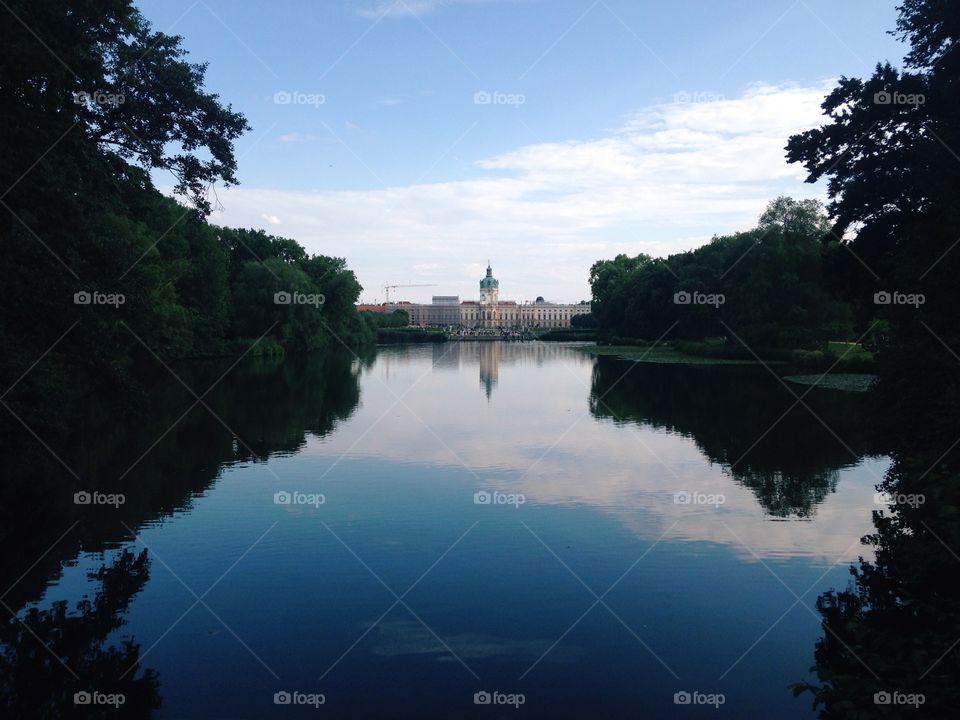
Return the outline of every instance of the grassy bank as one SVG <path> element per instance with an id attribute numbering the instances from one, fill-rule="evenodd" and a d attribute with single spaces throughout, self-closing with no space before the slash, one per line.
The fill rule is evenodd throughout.
<path id="1" fill-rule="evenodd" d="M 578 329 L 564 328 L 562 329 L 539 329 L 530 331 L 535 338 L 542 341 L 556 341 L 560 342 L 579 341 L 597 341 L 599 337 L 595 329 Z"/>
<path id="2" fill-rule="evenodd" d="M 624 359 L 633 360 L 639 362 L 677 364 L 714 365 L 743 365 L 760 364 L 755 360 L 700 356 L 687 353 L 668 345 L 647 346 L 608 345 L 599 346 L 578 347 L 577 350 L 593 355 L 615 356 Z"/>
<path id="3" fill-rule="evenodd" d="M 867 375 L 874 371 L 873 355 L 857 344 L 841 342 L 828 342 L 822 350 L 750 349 L 742 346 L 713 341 L 696 342 L 688 341 L 678 341 L 659 344 L 655 346 L 638 341 L 606 345 L 586 346 L 579 350 L 595 355 L 607 355 L 640 362 L 705 365 L 766 365 L 789 366 L 799 377 L 808 372 Z"/>
<path id="4" fill-rule="evenodd" d="M 853 392 L 867 392 L 872 388 L 877 379 L 877 375 L 862 373 L 821 373 L 817 374 L 784 376 L 783 380 L 802 385 L 818 387 L 824 389 L 839 390 Z"/>

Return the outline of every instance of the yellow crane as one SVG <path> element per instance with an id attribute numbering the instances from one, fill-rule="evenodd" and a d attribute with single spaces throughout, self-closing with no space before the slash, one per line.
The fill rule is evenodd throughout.
<path id="1" fill-rule="evenodd" d="M 436 284 L 392 284 L 394 285 L 384 284 L 383 288 L 385 292 L 385 302 L 390 303 L 389 293 L 391 289 L 401 288 L 424 287 L 436 287 Z"/>

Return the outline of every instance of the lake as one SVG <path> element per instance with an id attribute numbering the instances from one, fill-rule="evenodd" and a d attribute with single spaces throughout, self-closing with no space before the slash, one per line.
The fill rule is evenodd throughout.
<path id="1" fill-rule="evenodd" d="M 158 718 L 419 717 L 607 717 L 814 718 L 809 696 L 794 699 L 788 685 L 811 678 L 814 646 L 823 633 L 815 604 L 819 592 L 848 586 L 850 564 L 871 551 L 859 539 L 872 530 L 875 488 L 890 464 L 874 440 L 864 395 L 786 385 L 767 367 L 657 365 L 590 356 L 567 344 L 464 342 L 384 348 L 360 358 L 345 353 L 303 360 L 183 364 L 159 373 L 152 395 L 163 399 L 140 421 L 118 427 L 93 412 L 67 446 L 51 448 L 42 466 L 13 465 L 53 509 L 18 513 L 32 540 L 4 546 L 5 601 L 21 620 L 18 652 L 5 669 L 20 690 L 74 710 L 73 691 L 126 695 L 118 716 L 144 716 L 159 698 Z M 68 689 L 50 700 L 51 682 Z"/>

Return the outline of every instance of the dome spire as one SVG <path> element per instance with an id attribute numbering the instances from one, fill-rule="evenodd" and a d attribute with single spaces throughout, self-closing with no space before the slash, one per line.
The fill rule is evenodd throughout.
<path id="1" fill-rule="evenodd" d="M 488 265 L 486 269 L 486 276 L 481 280 L 480 285 L 481 289 L 497 288 L 499 284 L 492 274 L 492 268 L 488 261 Z"/>

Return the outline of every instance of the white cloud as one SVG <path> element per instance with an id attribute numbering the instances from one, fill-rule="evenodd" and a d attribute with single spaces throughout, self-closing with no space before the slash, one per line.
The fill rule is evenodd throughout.
<path id="1" fill-rule="evenodd" d="M 276 215 L 272 215 L 264 213 L 260 215 L 261 219 L 272 225 L 277 225 L 282 224 L 280 220 Z"/>
<path id="2" fill-rule="evenodd" d="M 505 296 L 519 295 L 569 301 L 589 298 L 587 275 L 592 262 L 621 252 L 663 254 L 689 249 L 716 235 L 752 227 L 768 201 L 777 195 L 818 196 L 804 181 L 803 168 L 786 164 L 784 147 L 790 134 L 819 124 L 821 103 L 832 82 L 807 87 L 754 85 L 739 97 L 704 103 L 665 103 L 642 109 L 620 127 L 601 137 L 528 145 L 479 161 L 480 177 L 439 183 L 415 184 L 378 189 L 309 192 L 233 187 L 219 193 L 226 210 L 212 220 L 234 226 L 260 226 L 264 213 L 275 212 L 284 218 L 285 231 L 312 251 L 346 257 L 372 299 L 383 282 L 401 282 L 429 262 L 437 293 L 473 296 L 479 277 L 466 274 L 465 265 L 491 260 Z M 413 291 L 409 299 L 427 299 L 431 291 Z"/>
<path id="3" fill-rule="evenodd" d="M 278 138 L 281 142 L 293 143 L 314 141 L 313 140 L 319 139 L 314 135 L 296 132 L 293 132 L 279 135 Z"/>
<path id="4" fill-rule="evenodd" d="M 503 0 L 378 0 L 362 7 L 356 12 L 363 17 L 374 19 L 385 18 L 396 18 L 415 17 L 429 14 L 442 7 L 460 4 L 477 4 L 499 2 Z"/>

